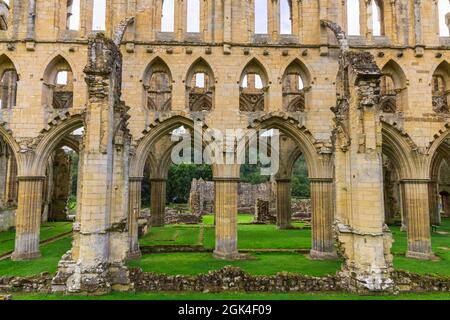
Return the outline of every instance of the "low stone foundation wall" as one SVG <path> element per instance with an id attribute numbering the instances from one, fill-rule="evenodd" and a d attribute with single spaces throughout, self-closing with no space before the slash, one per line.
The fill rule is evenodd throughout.
<path id="1" fill-rule="evenodd" d="M 7 231 L 14 227 L 15 227 L 15 215 L 16 209 L 14 208 L 7 208 L 9 209 L 2 208 L 4 209 L 0 209 L 0 232 Z"/>
<path id="2" fill-rule="evenodd" d="M 144 272 L 139 269 L 130 269 L 130 279 L 134 284 L 135 291 L 140 292 L 239 292 L 345 292 L 346 288 L 342 287 L 340 279 L 336 276 L 316 277 L 295 274 L 281 273 L 271 276 L 254 276 L 243 272 L 240 268 L 228 266 L 221 270 L 208 272 L 208 273 L 195 276 L 176 275 L 174 276 Z M 450 277 L 424 276 L 402 271 L 393 271 L 392 277 L 401 293 L 450 292 Z M 46 273 L 33 277 L 0 277 L 0 293 L 26 292 L 51 293 L 51 284 L 53 276 Z"/>

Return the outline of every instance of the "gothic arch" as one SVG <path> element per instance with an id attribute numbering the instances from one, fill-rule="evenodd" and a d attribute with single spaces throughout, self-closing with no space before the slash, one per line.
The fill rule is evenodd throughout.
<path id="1" fill-rule="evenodd" d="M 42 98 L 42 105 L 45 107 L 51 107 L 55 109 L 67 109 L 73 107 L 74 81 L 74 73 L 71 65 L 62 55 L 58 54 L 48 63 L 43 73 L 42 79 L 43 83 Z M 59 84 L 59 75 L 65 75 L 61 78 L 62 82 Z"/>
<path id="2" fill-rule="evenodd" d="M 396 164 L 396 168 L 401 178 L 413 178 L 419 171 L 419 167 L 417 161 L 415 161 L 415 153 L 414 146 L 412 146 L 412 141 L 409 136 L 405 137 L 405 135 L 400 132 L 396 128 L 385 122 L 382 122 L 382 138 L 383 142 L 382 147 L 383 153 Z"/>
<path id="3" fill-rule="evenodd" d="M 9 68 L 14 69 L 15 69 L 19 77 L 20 77 L 21 73 L 19 69 L 20 69 L 19 65 L 14 56 L 10 56 L 4 53 L 0 55 L 0 70 L 2 75 L 4 71 L 4 70 Z"/>
<path id="4" fill-rule="evenodd" d="M 143 106 L 145 106 L 152 111 L 163 112 L 171 110 L 172 98 L 172 85 L 173 79 L 171 71 L 166 62 L 161 57 L 155 57 L 148 65 L 145 70 L 141 80 L 143 87 Z M 158 78 L 153 79 L 153 76 L 158 76 Z"/>
<path id="5" fill-rule="evenodd" d="M 307 103 L 309 99 L 309 95 L 311 80 L 311 76 L 309 71 L 305 65 L 296 57 L 286 68 L 282 76 L 280 77 L 282 86 L 283 104 L 284 110 L 288 112 L 303 112 L 307 107 Z"/>
<path id="6" fill-rule="evenodd" d="M 239 110 L 242 112 L 262 112 L 268 109 L 268 101 L 269 103 L 268 94 L 270 81 L 266 69 L 258 59 L 252 58 L 242 70 L 239 81 Z"/>
<path id="7" fill-rule="evenodd" d="M 144 132 L 144 136 L 139 140 L 137 145 L 135 151 L 134 155 L 130 159 L 130 177 L 142 177 L 144 172 L 145 164 L 151 149 L 152 145 L 155 143 L 165 135 L 182 126 L 183 126 L 192 130 L 194 129 L 194 122 L 190 119 L 183 116 L 174 116 L 156 124 L 152 125 L 149 129 Z"/>
<path id="8" fill-rule="evenodd" d="M 309 174 L 311 178 L 330 178 L 333 176 L 332 169 L 333 165 L 329 154 L 319 154 L 314 137 L 312 135 L 305 127 L 301 127 L 296 120 L 292 118 L 269 114 L 268 115 L 256 120 L 251 126 L 251 128 L 256 130 L 267 129 L 276 129 L 285 134 L 294 141 L 295 141 L 298 146 L 300 153 L 305 156 Z"/>
<path id="9" fill-rule="evenodd" d="M 212 111 L 214 107 L 215 89 L 215 85 L 216 79 L 213 70 L 207 61 L 201 57 L 198 57 L 191 65 L 186 73 L 185 81 L 186 91 L 186 105 L 188 106 L 188 110 L 192 112 Z"/>
<path id="10" fill-rule="evenodd" d="M 381 87 L 381 107 L 383 111 L 389 113 L 393 113 L 407 109 L 408 103 L 407 85 L 408 81 L 404 72 L 401 66 L 395 60 L 391 59 L 383 66 L 382 70 Z"/>
<path id="11" fill-rule="evenodd" d="M 30 169 L 29 175 L 45 176 L 45 170 L 47 161 L 53 151 L 64 139 L 67 135 L 84 126 L 84 120 L 82 114 L 78 114 L 70 115 L 62 119 L 59 115 L 50 123 L 50 127 L 41 131 L 41 136 L 35 148 L 35 158 Z"/>
<path id="12" fill-rule="evenodd" d="M 242 84 L 243 79 L 247 73 L 257 72 L 260 73 L 261 78 L 264 87 L 268 87 L 271 83 L 270 78 L 267 72 L 267 68 L 255 57 L 251 57 L 247 62 L 245 66 L 242 70 L 237 81 L 240 84 Z"/>

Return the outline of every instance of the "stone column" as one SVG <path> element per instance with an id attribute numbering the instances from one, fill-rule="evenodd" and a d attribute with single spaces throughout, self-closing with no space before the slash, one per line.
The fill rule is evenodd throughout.
<path id="1" fill-rule="evenodd" d="M 450 196 L 446 194 L 441 196 L 442 198 L 442 203 L 444 214 L 446 217 L 450 217 Z"/>
<path id="2" fill-rule="evenodd" d="M 215 244 L 214 257 L 220 259 L 229 260 L 238 259 L 239 257 L 237 242 L 237 225 L 238 203 L 239 165 L 216 165 L 216 169 L 214 173 L 215 189 L 215 229 L 216 233 L 215 238 Z"/>
<path id="3" fill-rule="evenodd" d="M 335 259 L 337 258 L 335 247 L 334 233 L 333 228 L 334 219 L 333 202 L 333 179 L 316 179 L 310 179 L 312 206 L 312 249 L 310 252 L 310 257 L 316 260 Z"/>
<path id="4" fill-rule="evenodd" d="M 407 226 L 408 248 L 406 256 L 411 258 L 428 260 L 433 256 L 431 246 L 430 224 L 429 201 L 429 180 L 411 179 L 402 181 L 403 187 L 403 200 L 404 212 L 407 218 Z"/>
<path id="5" fill-rule="evenodd" d="M 441 225 L 441 216 L 438 203 L 439 203 L 438 185 L 436 181 L 431 181 L 429 184 L 429 198 L 430 204 L 429 202 L 430 210 L 430 221 L 431 225 Z"/>
<path id="6" fill-rule="evenodd" d="M 16 160 L 12 154 L 10 157 L 9 155 L 8 161 L 7 184 L 5 192 L 6 192 L 5 199 L 8 203 L 9 204 L 16 204 L 17 202 L 17 164 Z"/>
<path id="7" fill-rule="evenodd" d="M 166 179 L 160 179 L 154 178 L 156 179 L 150 179 L 151 183 L 151 221 L 153 227 L 163 227 L 165 224 L 165 215 L 166 193 Z"/>
<path id="8" fill-rule="evenodd" d="M 129 198 L 128 227 L 130 242 L 130 248 L 129 252 L 128 259 L 138 259 L 141 255 L 138 239 L 138 221 L 140 212 L 141 204 L 141 188 L 143 177 L 129 177 Z"/>
<path id="9" fill-rule="evenodd" d="M 291 211 L 291 179 L 276 179 L 277 201 L 277 227 L 280 229 L 288 229 L 292 228 L 291 219 L 292 212 Z"/>
<path id="10" fill-rule="evenodd" d="M 43 176 L 23 176 L 18 177 L 19 183 L 19 191 L 18 206 L 16 214 L 16 230 L 15 249 L 11 259 L 15 261 L 34 259 L 40 257 L 39 247 L 40 227 L 42 208 L 43 187 L 45 179 Z"/>

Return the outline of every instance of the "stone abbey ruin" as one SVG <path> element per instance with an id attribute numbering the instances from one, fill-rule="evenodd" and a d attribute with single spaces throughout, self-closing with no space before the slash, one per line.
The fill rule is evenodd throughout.
<path id="1" fill-rule="evenodd" d="M 392 263 L 390 221 L 401 216 L 402 227 L 407 234 L 407 257 L 426 260 L 434 259 L 431 243 L 431 227 L 440 224 L 441 214 L 450 215 L 450 37 L 441 36 L 439 1 L 396 0 L 392 1 L 256 0 L 265 4 L 263 31 L 258 25 L 259 13 L 255 11 L 255 0 L 201 0 L 195 28 L 188 23 L 187 0 L 50 0 L 1 0 L 0 5 L 0 206 L 0 228 L 15 225 L 16 233 L 13 260 L 28 260 L 40 257 L 40 226 L 43 220 L 57 219 L 67 200 L 70 162 L 61 147 L 69 147 L 79 154 L 77 201 L 72 248 L 61 259 L 51 285 L 54 291 L 73 293 L 132 289 L 134 278 L 124 262 L 141 256 L 138 240 L 138 221 L 141 210 L 141 192 L 145 168 L 150 171 L 152 224 L 164 224 L 167 174 L 174 145 L 170 133 L 181 127 L 193 132 L 195 121 L 202 121 L 204 129 L 277 129 L 280 133 L 280 169 L 274 178 L 274 204 L 278 228 L 289 228 L 291 219 L 291 182 L 294 164 L 301 155 L 306 159 L 311 189 L 311 259 L 342 259 L 342 267 L 336 276 L 344 289 L 353 292 L 396 292 L 398 285 Z M 213 164 L 215 231 L 215 259 L 239 259 L 237 231 L 239 165 Z M 348 8 L 353 4 L 360 12 L 351 17 Z M 348 25 L 357 21 L 357 32 Z M 168 11 L 172 16 L 172 22 L 165 21 Z M 99 22 L 95 12 L 104 14 Z"/>

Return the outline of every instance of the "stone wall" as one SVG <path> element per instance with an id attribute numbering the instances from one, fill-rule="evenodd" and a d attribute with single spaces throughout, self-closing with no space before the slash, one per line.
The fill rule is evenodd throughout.
<path id="1" fill-rule="evenodd" d="M 11 228 L 15 227 L 15 214 L 16 210 L 12 208 L 10 209 L 0 209 L 0 232 L 6 231 L 11 229 Z"/>
<path id="2" fill-rule="evenodd" d="M 261 184 L 253 185 L 249 183 L 238 183 L 238 206 L 239 212 L 254 213 L 254 208 L 257 199 L 262 199 L 274 203 L 275 200 L 274 195 L 274 188 L 272 182 L 267 182 Z M 191 187 L 189 203 L 190 208 L 193 213 L 212 213 L 214 206 L 214 195 L 215 193 L 214 182 L 210 181 L 205 181 L 202 179 L 194 179 L 192 182 Z"/>
<path id="3" fill-rule="evenodd" d="M 338 276 L 332 275 L 321 277 L 316 277 L 286 273 L 281 273 L 271 276 L 255 276 L 247 274 L 239 268 L 228 266 L 222 269 L 195 276 L 173 275 L 175 276 L 143 272 L 139 269 L 130 270 L 130 277 L 137 292 L 227 292 L 346 292 L 346 282 L 341 280 Z M 441 292 L 450 292 L 450 277 L 427 276 L 414 274 L 403 271 L 393 271 L 392 277 L 396 284 L 399 292 L 410 293 Z M 37 276 L 29 277 L 0 277 L 0 293 L 29 292 L 50 293 L 52 276 L 46 273 Z"/>

